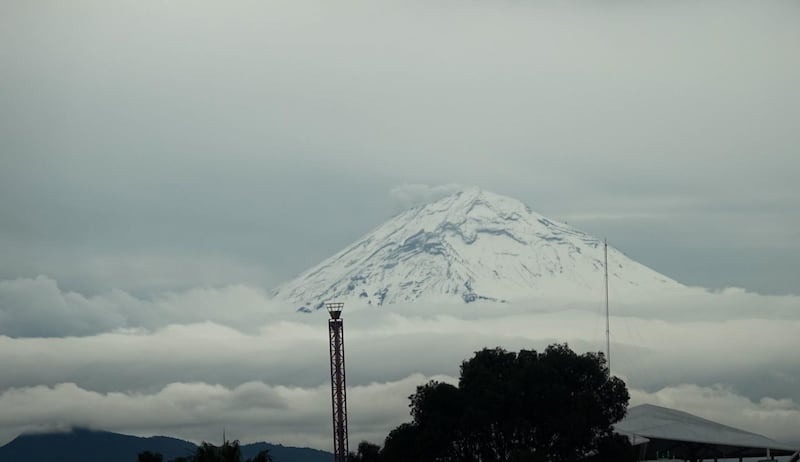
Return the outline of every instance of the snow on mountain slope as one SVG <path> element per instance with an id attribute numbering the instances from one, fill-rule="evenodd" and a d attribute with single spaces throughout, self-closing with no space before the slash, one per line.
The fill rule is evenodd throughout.
<path id="1" fill-rule="evenodd" d="M 465 190 L 426 205 L 407 210 L 375 229 L 352 245 L 276 289 L 275 298 L 295 303 L 303 310 L 320 309 L 325 301 L 358 301 L 374 305 L 381 305 L 425 299 L 454 299 L 469 303 L 476 300 L 508 301 L 534 297 L 555 297 L 565 300 L 600 300 L 604 294 L 603 257 L 603 241 L 574 228 L 548 219 L 512 198 L 474 188 Z M 612 293 L 645 294 L 682 285 L 630 259 L 620 252 L 608 247 L 609 279 Z"/>

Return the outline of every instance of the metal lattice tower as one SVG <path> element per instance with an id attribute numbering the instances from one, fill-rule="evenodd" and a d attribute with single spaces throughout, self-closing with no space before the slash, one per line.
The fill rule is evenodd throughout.
<path id="1" fill-rule="evenodd" d="M 348 449 L 347 410 L 346 401 L 346 385 L 343 325 L 341 314 L 344 303 L 325 303 L 330 316 L 328 323 L 329 331 L 332 401 L 333 438 L 334 442 L 334 462 L 347 462 Z"/>

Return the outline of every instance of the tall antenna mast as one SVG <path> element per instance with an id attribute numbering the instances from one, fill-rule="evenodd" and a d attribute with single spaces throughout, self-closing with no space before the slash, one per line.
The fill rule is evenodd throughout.
<path id="1" fill-rule="evenodd" d="M 610 343 L 610 334 L 609 311 L 609 300 L 608 277 L 608 250 L 607 239 L 604 239 L 604 264 L 605 286 L 606 330 L 606 356 L 609 375 L 611 375 L 611 366 Z"/>

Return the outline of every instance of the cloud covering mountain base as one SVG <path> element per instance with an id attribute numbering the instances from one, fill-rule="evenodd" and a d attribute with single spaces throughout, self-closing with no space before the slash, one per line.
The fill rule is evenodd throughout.
<path id="1" fill-rule="evenodd" d="M 89 296 L 60 290 L 55 280 L 40 277 L 0 282 L 0 328 L 9 335 L 0 337 L 0 369 L 15 372 L 0 376 L 0 439 L 6 441 L 23 431 L 81 425 L 143 435 L 162 433 L 199 441 L 216 439 L 222 426 L 242 441 L 262 440 L 328 449 L 329 419 L 326 312 L 295 313 L 290 306 L 270 300 L 264 291 L 246 286 L 199 288 L 143 299 L 121 291 Z M 796 352 L 800 299 L 792 296 L 764 296 L 735 289 L 714 293 L 692 287 L 681 294 L 629 305 L 612 297 L 612 370 L 630 385 L 633 404 L 648 402 L 673 407 L 784 441 L 800 443 L 795 423 L 800 419 L 800 364 Z M 553 342 L 567 342 L 577 351 L 596 351 L 604 349 L 603 301 L 592 303 L 531 299 L 508 303 L 401 304 L 378 308 L 350 304 L 345 307 L 351 438 L 381 442 L 390 429 L 409 418 L 407 397 L 416 386 L 432 378 L 455 382 L 460 362 L 484 346 L 539 349 Z M 36 319 L 54 319 L 50 326 L 24 321 L 23 314 L 36 312 Z"/>

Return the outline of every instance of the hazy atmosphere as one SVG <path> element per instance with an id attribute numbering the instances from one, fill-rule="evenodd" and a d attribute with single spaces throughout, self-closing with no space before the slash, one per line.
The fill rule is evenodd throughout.
<path id="1" fill-rule="evenodd" d="M 81 425 L 139 435 L 165 434 L 197 441 L 218 439 L 223 427 L 235 438 L 330 449 L 330 396 L 325 313 L 303 314 L 269 296 L 274 288 L 333 254 L 403 210 L 472 185 L 519 199 L 541 214 L 604 238 L 631 258 L 692 288 L 680 294 L 639 303 L 612 300 L 614 372 L 626 379 L 634 404 L 650 403 L 673 407 L 787 442 L 800 443 L 800 206 L 800 52 L 800 4 L 792 1 L 627 2 L 453 1 L 209 1 L 4 1 L 0 2 L 0 375 L 0 445 L 24 431 Z M 604 346 L 603 293 L 595 304 L 559 299 L 515 300 L 507 305 L 401 305 L 345 308 L 351 441 L 382 442 L 388 430 L 409 419 L 407 395 L 432 376 L 455 381 L 459 363 L 481 347 L 538 348 L 559 340 L 580 351 L 600 351 Z"/>

